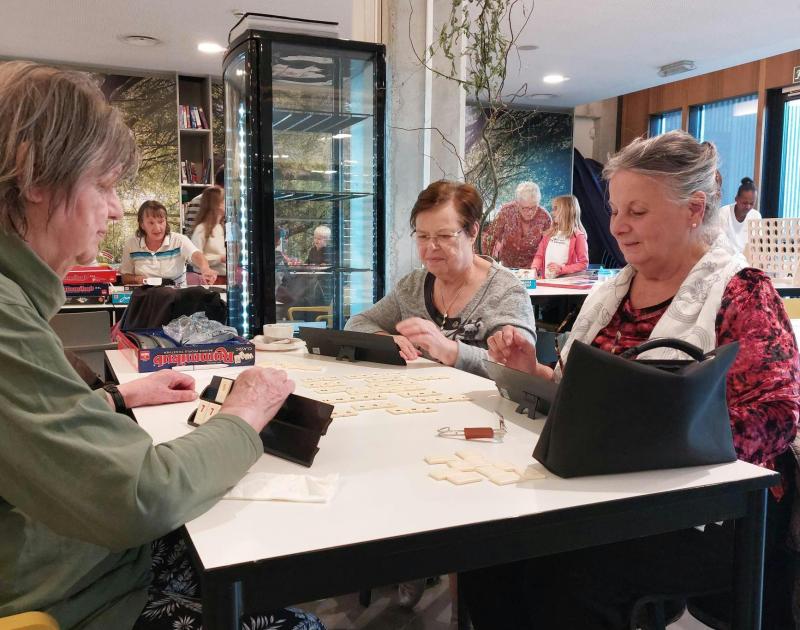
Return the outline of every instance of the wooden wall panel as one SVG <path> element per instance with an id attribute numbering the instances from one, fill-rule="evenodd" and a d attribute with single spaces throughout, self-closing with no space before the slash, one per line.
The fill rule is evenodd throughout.
<path id="1" fill-rule="evenodd" d="M 678 109 L 683 109 L 683 127 L 687 126 L 688 110 L 691 106 L 756 93 L 762 110 L 766 90 L 791 85 L 793 67 L 800 65 L 800 50 L 794 51 L 691 78 L 685 79 L 624 95 L 622 99 L 622 110 L 620 140 L 623 146 L 639 135 L 647 133 L 650 115 Z M 761 133 L 756 141 L 761 144 Z M 760 145 L 755 152 L 760 156 Z M 763 112 L 760 117 L 763 121 Z"/>

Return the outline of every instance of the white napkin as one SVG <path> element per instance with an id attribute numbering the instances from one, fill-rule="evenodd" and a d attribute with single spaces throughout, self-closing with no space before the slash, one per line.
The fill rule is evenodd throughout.
<path id="1" fill-rule="evenodd" d="M 338 486 L 339 474 L 330 474 L 323 477 L 315 477 L 310 475 L 290 474 L 277 474 L 258 472 L 253 472 L 245 475 L 223 498 L 238 500 L 268 500 L 302 502 L 323 503 L 329 501 L 335 493 Z"/>

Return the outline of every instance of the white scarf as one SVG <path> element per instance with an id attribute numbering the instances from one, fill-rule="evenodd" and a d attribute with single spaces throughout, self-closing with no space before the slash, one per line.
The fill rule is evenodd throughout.
<path id="1" fill-rule="evenodd" d="M 671 337 L 686 341 L 708 352 L 716 347 L 716 318 L 725 288 L 733 276 L 749 265 L 741 254 L 732 252 L 724 236 L 719 236 L 704 256 L 697 262 L 683 282 L 668 307 L 651 332 L 650 339 Z M 598 286 L 587 298 L 578 316 L 561 355 L 562 361 L 566 360 L 572 344 L 576 340 L 589 344 L 593 342 L 599 332 L 610 322 L 628 292 L 636 270 L 628 264 L 616 277 Z M 682 352 L 669 348 L 660 348 L 641 353 L 640 358 L 657 359 L 677 359 L 686 358 Z M 560 369 L 557 369 L 556 378 L 561 378 Z"/>

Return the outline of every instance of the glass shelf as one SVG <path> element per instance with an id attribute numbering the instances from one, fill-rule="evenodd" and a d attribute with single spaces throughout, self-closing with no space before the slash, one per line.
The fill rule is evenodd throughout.
<path id="1" fill-rule="evenodd" d="M 279 131 L 307 132 L 320 133 L 337 133 L 371 117 L 367 114 L 319 112 L 273 109 L 273 129 Z"/>
<path id="2" fill-rule="evenodd" d="M 372 193 L 344 191 L 337 192 L 331 191 L 307 191 L 279 189 L 274 191 L 273 197 L 277 201 L 340 201 L 361 198 L 371 196 Z"/>

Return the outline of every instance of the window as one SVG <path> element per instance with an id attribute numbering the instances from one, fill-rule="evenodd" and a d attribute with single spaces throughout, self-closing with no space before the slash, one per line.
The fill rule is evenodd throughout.
<path id="1" fill-rule="evenodd" d="M 682 110 L 673 110 L 675 111 L 665 112 L 659 114 L 651 115 L 649 129 L 649 136 L 654 137 L 670 131 L 681 129 L 682 117 Z"/>
<path id="2" fill-rule="evenodd" d="M 722 204 L 732 203 L 742 178 L 754 176 L 756 121 L 758 99 L 755 94 L 742 97 L 728 99 L 691 108 L 689 120 L 689 132 L 701 141 L 710 141 L 715 144 L 719 153 L 720 164 L 719 168 L 723 179 Z"/>
<path id="3" fill-rule="evenodd" d="M 800 167 L 797 166 L 800 162 L 800 100 L 786 100 L 783 109 L 783 133 L 781 155 L 781 164 L 779 210 L 779 216 L 796 218 L 800 217 Z"/>

